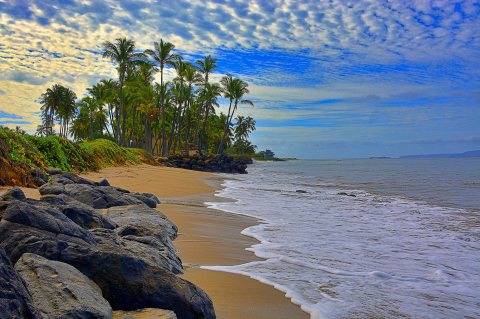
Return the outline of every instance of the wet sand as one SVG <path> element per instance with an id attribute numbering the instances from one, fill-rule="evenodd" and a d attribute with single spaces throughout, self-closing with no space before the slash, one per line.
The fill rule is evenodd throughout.
<path id="1" fill-rule="evenodd" d="M 169 217 L 179 228 L 179 236 L 174 242 L 185 267 L 185 273 L 182 277 L 196 284 L 206 291 L 212 299 L 219 319 L 244 319 L 248 318 L 265 319 L 306 319 L 310 316 L 295 305 L 279 290 L 242 275 L 199 269 L 205 265 L 234 265 L 259 260 L 254 254 L 245 250 L 257 241 L 240 233 L 243 229 L 261 222 L 254 218 L 232 214 L 207 208 L 202 203 L 222 200 L 213 195 L 223 180 L 214 174 L 171 168 L 146 165 L 108 168 L 96 173 L 90 173 L 83 176 L 97 181 L 106 177 L 111 184 L 128 189 L 132 191 L 153 193 L 159 197 L 162 203 L 157 208 Z"/>

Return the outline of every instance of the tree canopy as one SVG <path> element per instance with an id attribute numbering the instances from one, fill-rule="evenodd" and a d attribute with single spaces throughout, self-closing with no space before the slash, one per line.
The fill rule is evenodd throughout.
<path id="1" fill-rule="evenodd" d="M 55 84 L 41 95 L 42 125 L 38 126 L 37 135 L 54 135 L 55 120 L 60 127 L 60 135 L 64 137 L 70 136 L 76 140 L 90 140 L 101 137 L 113 140 L 122 146 L 142 148 L 154 155 L 166 156 L 180 152 L 188 153 L 192 149 L 208 153 L 236 153 L 241 154 L 254 153 L 256 147 L 248 140 L 249 134 L 255 130 L 255 120 L 250 117 L 238 116 L 234 118 L 240 104 L 253 106 L 252 102 L 245 98 L 249 91 L 247 82 L 228 74 L 223 77 L 219 83 L 210 82 L 210 76 L 217 67 L 217 60 L 210 55 L 192 62 L 186 61 L 175 49 L 174 44 L 162 40 L 154 43 L 153 48 L 140 52 L 135 45 L 135 41 L 125 38 L 119 38 L 112 42 L 103 42 L 103 57 L 111 60 L 118 73 L 118 79 L 103 79 L 86 90 L 85 96 L 79 100 L 71 89 Z M 228 101 L 228 114 L 218 113 L 219 103 L 222 99 Z M 170 81 L 165 81 L 163 76 L 167 67 L 177 75 Z M 155 82 L 155 77 L 158 72 L 160 76 L 160 83 Z"/>

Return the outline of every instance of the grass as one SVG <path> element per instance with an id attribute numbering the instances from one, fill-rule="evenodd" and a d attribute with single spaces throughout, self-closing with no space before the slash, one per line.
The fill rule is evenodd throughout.
<path id="1" fill-rule="evenodd" d="M 37 168 L 44 170 L 48 167 L 55 167 L 67 171 L 81 172 L 92 170 L 96 170 L 110 166 L 119 166 L 127 164 L 135 164 L 152 161 L 145 151 L 138 149 L 124 148 L 109 140 L 105 139 L 99 139 L 91 141 L 86 141 L 77 143 L 57 136 L 39 137 L 17 133 L 9 129 L 0 126 L 0 156 L 2 160 L 12 164 L 12 166 L 19 165 L 33 170 Z"/>

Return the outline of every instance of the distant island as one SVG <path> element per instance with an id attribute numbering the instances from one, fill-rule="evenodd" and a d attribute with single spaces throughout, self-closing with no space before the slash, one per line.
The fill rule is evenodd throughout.
<path id="1" fill-rule="evenodd" d="M 475 150 L 473 151 L 469 151 L 461 153 L 443 154 L 432 154 L 416 155 L 412 155 L 400 156 L 400 158 L 465 158 L 476 157 L 480 157 L 480 150 Z"/>

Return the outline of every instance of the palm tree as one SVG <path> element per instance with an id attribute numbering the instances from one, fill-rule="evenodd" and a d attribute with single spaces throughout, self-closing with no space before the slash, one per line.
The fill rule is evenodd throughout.
<path id="1" fill-rule="evenodd" d="M 165 122 L 165 88 L 164 84 L 163 75 L 164 67 L 167 65 L 173 66 L 177 59 L 177 55 L 172 53 L 172 52 L 175 47 L 172 43 L 168 42 L 164 42 L 162 38 L 159 42 L 154 42 L 154 50 L 145 50 L 145 54 L 149 55 L 151 58 L 159 64 L 160 68 L 161 81 L 160 86 L 161 86 L 160 91 L 161 95 L 160 97 L 160 101 L 162 117 L 162 156 L 165 156 L 167 152 L 167 142 Z"/>
<path id="2" fill-rule="evenodd" d="M 209 76 L 212 71 L 217 67 L 216 63 L 217 59 L 213 58 L 210 54 L 202 60 L 196 60 L 198 70 L 203 74 L 203 79 L 202 87 L 203 91 L 209 82 Z M 206 101 L 202 101 L 201 106 L 197 111 L 197 120 L 195 134 L 195 143 L 198 149 L 201 149 L 200 136 L 200 132 L 199 128 L 200 128 L 201 117 L 202 113 L 207 115 L 207 110 L 210 106 L 206 105 Z M 206 123 L 206 117 L 203 122 Z"/>
<path id="3" fill-rule="evenodd" d="M 124 137 L 125 133 L 125 121 L 126 119 L 124 109 L 124 102 L 123 89 L 127 68 L 138 61 L 141 61 L 144 57 L 144 53 L 135 53 L 135 41 L 124 38 L 117 38 L 114 43 L 107 41 L 103 43 L 103 57 L 108 58 L 112 61 L 118 64 L 117 70 L 119 75 L 119 85 L 120 107 L 117 122 L 117 130 L 119 133 L 119 142 L 121 145 L 125 145 Z M 120 127 L 120 116 L 122 119 L 122 124 Z"/>
<path id="4" fill-rule="evenodd" d="M 218 106 L 217 97 L 221 96 L 222 90 L 219 84 L 215 83 L 211 84 L 206 82 L 204 89 L 200 92 L 200 97 L 204 103 L 205 107 L 205 114 L 203 124 L 202 133 L 200 134 L 199 147 L 202 150 L 207 148 L 206 141 L 206 129 L 209 116 L 211 111 L 214 111 L 213 106 Z"/>
<path id="5" fill-rule="evenodd" d="M 253 102 L 249 100 L 243 99 L 243 96 L 249 93 L 248 87 L 248 83 L 238 78 L 234 78 L 230 75 L 226 75 L 226 76 L 222 78 L 221 83 L 223 87 L 224 97 L 229 99 L 229 107 L 225 124 L 224 129 L 224 133 L 222 138 L 219 144 L 217 149 L 217 153 L 221 153 L 223 151 L 225 136 L 226 138 L 228 128 L 231 126 L 231 122 L 239 103 L 253 106 Z M 231 108 L 233 103 L 233 109 Z"/>
<path id="6" fill-rule="evenodd" d="M 192 103 L 193 97 L 193 85 L 197 83 L 201 82 L 202 78 L 200 74 L 198 73 L 196 68 L 190 63 L 185 63 L 185 70 L 184 68 L 185 80 L 188 85 L 188 92 L 187 103 L 184 111 L 184 115 L 186 120 L 185 131 L 185 152 L 187 156 L 189 153 L 189 148 L 190 118 L 189 114 Z"/>
<path id="7" fill-rule="evenodd" d="M 67 136 L 69 123 L 76 114 L 76 108 L 75 101 L 77 97 L 75 93 L 70 89 L 62 86 L 61 91 L 62 96 L 61 101 L 57 110 L 57 118 L 60 123 L 60 136 L 66 138 Z"/>
<path id="8" fill-rule="evenodd" d="M 54 84 L 52 88 L 48 88 L 45 93 L 42 94 L 40 99 L 42 118 L 45 135 L 53 135 L 54 121 L 55 117 L 60 121 L 60 134 L 63 138 L 67 136 L 68 124 L 75 113 L 75 104 L 76 94 L 70 89 L 58 84 Z"/>
<path id="9" fill-rule="evenodd" d="M 52 87 L 47 89 L 46 92 L 41 95 L 40 102 L 42 104 L 41 109 L 42 119 L 44 130 L 45 135 L 53 135 L 54 120 L 56 112 L 57 112 L 62 102 L 63 94 L 63 86 L 55 83 Z"/>

